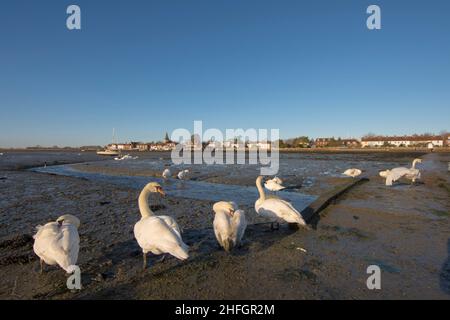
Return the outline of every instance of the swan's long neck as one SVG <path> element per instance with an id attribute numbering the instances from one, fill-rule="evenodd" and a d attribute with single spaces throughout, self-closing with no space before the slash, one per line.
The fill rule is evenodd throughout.
<path id="1" fill-rule="evenodd" d="M 258 190 L 259 194 L 261 200 L 264 201 L 265 199 L 265 195 L 264 190 L 262 184 L 262 178 L 261 176 L 257 178 L 256 182 L 256 186 Z"/>
<path id="2" fill-rule="evenodd" d="M 138 200 L 139 208 L 142 218 L 143 218 L 155 215 L 154 214 L 151 210 L 148 203 L 148 198 L 150 193 L 145 187 L 141 192 Z"/>
<path id="3" fill-rule="evenodd" d="M 412 169 L 415 169 L 416 163 L 420 160 L 416 159 L 415 159 L 412 164 Z"/>

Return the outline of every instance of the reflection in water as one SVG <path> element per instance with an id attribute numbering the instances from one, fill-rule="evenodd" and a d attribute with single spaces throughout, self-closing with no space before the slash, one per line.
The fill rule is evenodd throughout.
<path id="1" fill-rule="evenodd" d="M 160 178 L 153 177 L 114 175 L 110 175 L 99 173 L 91 173 L 78 171 L 68 165 L 45 167 L 32 169 L 32 171 L 46 173 L 70 176 L 131 187 L 137 189 L 141 189 L 150 181 L 157 181 L 162 185 L 167 195 L 175 197 L 180 197 L 192 199 L 212 201 L 219 201 L 221 200 L 234 201 L 240 205 L 253 205 L 258 197 L 258 193 L 256 187 L 251 187 L 211 183 L 200 181 L 194 181 L 190 180 L 182 181 L 175 179 L 170 179 L 166 181 Z M 314 201 L 318 197 L 294 192 L 277 192 L 278 196 L 292 203 L 297 210 L 301 211 Z"/>

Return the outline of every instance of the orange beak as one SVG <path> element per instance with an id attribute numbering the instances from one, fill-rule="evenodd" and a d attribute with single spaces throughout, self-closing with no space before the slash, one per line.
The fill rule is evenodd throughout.
<path id="1" fill-rule="evenodd" d="M 234 212 L 236 212 L 232 209 L 229 210 L 229 214 L 232 218 L 234 216 Z"/>
<path id="2" fill-rule="evenodd" d="M 156 189 L 159 194 L 164 197 L 165 195 L 165 193 L 161 187 L 157 187 Z"/>

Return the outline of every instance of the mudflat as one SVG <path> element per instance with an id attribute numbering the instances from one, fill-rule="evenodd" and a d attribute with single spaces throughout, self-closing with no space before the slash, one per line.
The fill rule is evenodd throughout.
<path id="1" fill-rule="evenodd" d="M 117 165 L 110 160 L 104 161 L 93 153 L 59 152 L 34 152 L 6 153 L 0 160 L 0 299 L 337 299 L 450 299 L 450 175 L 448 171 L 449 153 L 411 154 L 382 153 L 342 156 L 342 167 L 366 167 L 365 174 L 369 181 L 351 189 L 323 211 L 310 230 L 292 230 L 282 223 L 279 230 L 272 231 L 256 214 L 252 205 L 243 205 L 250 224 L 244 237 L 244 246 L 228 254 L 218 247 L 212 228 L 213 214 L 211 201 L 179 197 L 168 197 L 152 202 L 161 201 L 155 209 L 156 213 L 174 216 L 183 230 L 183 239 L 190 247 L 190 258 L 182 263 L 171 256 L 160 262 L 160 256 L 149 255 L 149 269 L 142 271 L 142 255 L 133 235 L 133 227 L 140 217 L 137 202 L 140 190 L 127 186 L 71 177 L 32 172 L 26 169 L 37 166 L 76 163 L 72 168 L 82 171 L 146 176 L 149 180 L 160 175 L 159 164 L 168 161 L 168 154 L 150 156 L 156 167 L 133 166 L 133 162 Z M 82 274 L 82 291 L 71 292 L 66 287 L 67 274 L 59 268 L 47 266 L 44 274 L 38 274 L 39 262 L 32 249 L 35 226 L 57 219 L 61 214 L 73 214 L 81 219 L 79 264 Z M 295 154 L 281 155 L 280 161 L 287 183 L 301 186 L 299 192 L 318 195 L 349 180 L 323 171 L 327 163 L 334 163 L 334 156 L 310 153 L 298 162 L 289 162 Z M 377 174 L 378 169 L 408 162 L 417 156 L 423 159 L 422 181 L 414 186 L 402 181 L 390 189 Z M 194 168 L 191 179 L 224 184 L 253 186 L 257 171 L 248 170 L 244 173 L 231 167 L 222 169 Z M 382 271 L 382 290 L 369 290 L 366 285 L 368 265 L 378 265 Z M 311 163 L 311 168 L 301 171 L 301 161 Z M 295 169 L 300 169 L 299 174 L 287 175 Z"/>

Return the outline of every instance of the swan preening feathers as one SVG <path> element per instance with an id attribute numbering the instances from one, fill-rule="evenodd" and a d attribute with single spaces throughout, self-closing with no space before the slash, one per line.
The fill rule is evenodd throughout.
<path id="1" fill-rule="evenodd" d="M 156 216 L 151 210 L 148 204 L 148 198 L 151 193 L 157 193 L 164 195 L 162 188 L 157 182 L 150 182 L 142 190 L 139 197 L 139 208 L 141 215 L 141 219 L 134 225 L 134 234 L 137 241 L 143 252 L 143 267 L 146 268 L 147 264 L 146 256 L 148 252 L 158 255 L 167 253 L 181 260 L 185 260 L 189 257 L 188 252 L 188 246 L 182 241 L 180 228 L 174 218 L 167 216 Z"/>
<path id="2" fill-rule="evenodd" d="M 233 202 L 220 201 L 214 204 L 213 209 L 215 216 L 213 224 L 215 236 L 220 246 L 224 248 L 224 250 L 228 252 L 234 248 L 240 246 L 247 224 L 244 211 L 238 210 L 237 205 Z"/>
<path id="3" fill-rule="evenodd" d="M 352 168 L 351 169 L 347 169 L 347 170 L 343 172 L 343 175 L 349 176 L 354 178 L 355 177 L 359 176 L 360 174 L 361 176 L 362 171 L 360 169 Z"/>
<path id="4" fill-rule="evenodd" d="M 267 190 L 272 191 L 279 191 L 284 189 L 286 188 L 282 185 L 283 181 L 280 178 L 276 177 L 272 178 L 274 179 L 267 180 L 264 184 L 264 186 Z"/>
<path id="5" fill-rule="evenodd" d="M 411 168 L 402 167 L 398 167 L 393 169 L 379 172 L 379 175 L 384 178 L 386 178 L 386 183 L 385 181 L 386 186 L 392 186 L 394 182 L 398 181 L 399 179 L 403 177 L 412 181 L 412 183 L 416 183 L 414 182 L 421 177 L 420 170 L 415 167 L 417 163 L 422 163 L 421 159 L 415 159 L 413 160 Z"/>
<path id="6" fill-rule="evenodd" d="M 80 241 L 78 231 L 80 224 L 79 218 L 68 214 L 59 217 L 55 222 L 50 222 L 42 226 L 37 226 L 37 232 L 34 236 L 34 241 L 33 250 L 40 259 L 41 274 L 43 271 L 44 263 L 50 265 L 58 265 L 68 273 L 72 273 L 75 269 L 79 252 L 79 243 Z"/>

